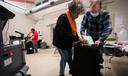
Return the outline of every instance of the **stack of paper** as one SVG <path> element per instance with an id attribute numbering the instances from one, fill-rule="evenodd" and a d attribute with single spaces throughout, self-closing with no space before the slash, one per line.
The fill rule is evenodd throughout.
<path id="1" fill-rule="evenodd" d="M 87 40 L 88 44 L 90 45 L 94 44 L 94 42 L 91 36 L 83 36 L 84 39 Z"/>

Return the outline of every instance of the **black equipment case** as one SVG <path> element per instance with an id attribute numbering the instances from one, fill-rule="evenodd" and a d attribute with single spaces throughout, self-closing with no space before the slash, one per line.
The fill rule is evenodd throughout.
<path id="1" fill-rule="evenodd" d="M 98 61 L 99 53 L 99 47 L 97 47 L 94 45 L 91 46 L 85 45 L 79 43 L 74 46 L 74 51 L 73 66 L 73 72 L 72 76 L 97 76 L 97 72 L 98 74 L 100 70 L 99 65 L 99 59 Z"/>
<path id="2" fill-rule="evenodd" d="M 27 42 L 25 46 L 27 51 L 27 54 L 31 54 L 34 53 L 34 47 L 32 41 L 28 41 L 30 42 Z"/>
<path id="3" fill-rule="evenodd" d="M 17 45 L 11 45 L 13 44 L 5 45 L 3 42 L 3 35 L 2 33 L 7 21 L 9 20 L 7 19 L 11 19 L 16 15 L 1 5 L 0 6 L 0 76 L 27 76 L 27 71 L 29 67 L 26 65 L 25 57 L 24 54 L 22 46 L 23 47 L 21 44 Z"/>

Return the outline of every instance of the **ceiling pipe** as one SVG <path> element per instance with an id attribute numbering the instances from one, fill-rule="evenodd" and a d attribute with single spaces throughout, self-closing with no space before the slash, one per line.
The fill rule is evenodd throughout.
<path id="1" fill-rule="evenodd" d="M 73 0 L 53 0 L 55 1 L 50 1 L 48 2 L 35 7 L 25 12 L 27 13 L 24 14 L 29 15 L 30 15 L 42 10 L 55 6 L 61 4 L 65 2 L 69 3 Z"/>

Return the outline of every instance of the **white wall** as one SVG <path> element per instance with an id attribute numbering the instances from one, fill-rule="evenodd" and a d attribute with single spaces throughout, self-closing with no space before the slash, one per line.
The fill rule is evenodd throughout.
<path id="1" fill-rule="evenodd" d="M 3 31 L 3 36 L 4 42 L 7 42 L 4 44 L 8 44 L 9 42 L 9 35 L 19 36 L 19 34 L 15 33 L 16 30 L 25 34 L 25 35 L 30 31 L 31 27 L 36 27 L 34 26 L 35 22 L 35 21 L 31 19 L 24 15 L 24 13 L 25 11 L 21 9 L 15 7 L 4 3 L 2 2 L 0 2 L 1 5 L 5 5 L 3 6 L 5 7 L 11 11 L 16 15 L 14 18 L 9 20 L 10 21 L 6 23 L 8 24 L 6 25 L 4 30 Z M 9 28 L 7 27 L 9 26 Z M 7 29 L 8 28 L 8 31 Z"/>
<path id="2" fill-rule="evenodd" d="M 10 24 L 9 22 L 9 31 L 8 31 L 10 35 L 17 35 L 15 36 L 19 35 L 15 33 L 15 30 L 19 31 L 25 34 L 25 35 L 29 32 L 30 32 L 31 27 L 36 27 L 34 26 L 35 22 L 35 21 L 32 20 L 27 18 L 26 16 L 20 14 L 16 14 L 16 16 L 11 20 L 9 20 Z"/>
<path id="3" fill-rule="evenodd" d="M 128 9 L 127 7 L 127 4 L 128 4 L 128 0 L 113 0 L 113 3 L 111 3 L 107 5 L 107 10 L 110 11 L 111 14 L 112 16 L 112 19 L 113 19 L 113 26 L 114 26 L 113 32 L 115 32 L 118 33 L 120 30 L 123 24 L 124 25 L 126 29 L 127 28 L 128 31 L 128 10 L 127 9 Z M 119 19 L 119 24 L 117 24 L 118 22 L 117 23 L 115 19 L 116 17 L 119 17 L 119 18 L 122 17 L 122 19 L 121 20 Z M 122 20 L 122 22 L 121 21 Z M 120 24 L 120 23 L 122 23 Z M 117 25 L 116 24 L 117 24 Z"/>
<path id="4" fill-rule="evenodd" d="M 37 26 L 36 29 L 41 31 L 41 35 L 42 35 L 41 39 L 43 39 L 48 43 L 46 44 L 51 45 L 50 34 L 50 27 L 48 27 L 48 26 L 45 22 L 44 20 L 39 20 L 41 21 L 37 21 L 39 22 L 35 25 Z M 48 22 L 47 20 L 46 22 Z"/>

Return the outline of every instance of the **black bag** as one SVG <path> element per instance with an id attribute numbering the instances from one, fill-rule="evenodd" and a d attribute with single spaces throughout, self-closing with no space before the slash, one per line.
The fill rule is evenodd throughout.
<path id="1" fill-rule="evenodd" d="M 41 44 L 42 40 L 38 40 L 37 45 L 38 43 L 38 48 L 41 48 Z"/>
<path id="2" fill-rule="evenodd" d="M 30 41 L 26 43 L 26 46 L 27 54 L 31 54 L 34 53 L 34 47 L 32 41 Z"/>
<path id="3" fill-rule="evenodd" d="M 74 51 L 73 66 L 73 72 L 72 76 L 97 76 L 97 74 L 100 70 L 99 65 L 98 55 L 99 57 L 99 48 L 93 45 L 94 46 L 91 46 L 83 45 L 79 43 L 74 46 Z"/>

